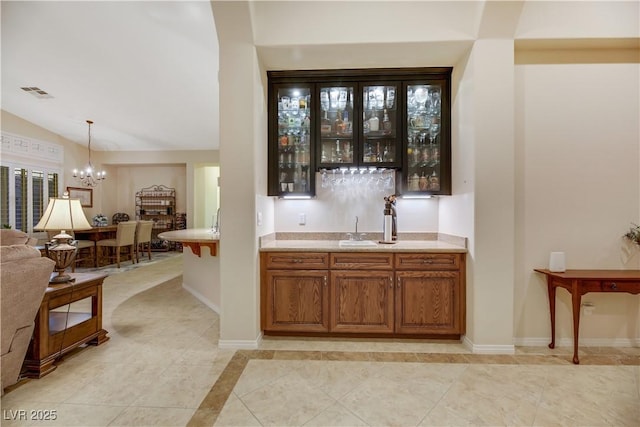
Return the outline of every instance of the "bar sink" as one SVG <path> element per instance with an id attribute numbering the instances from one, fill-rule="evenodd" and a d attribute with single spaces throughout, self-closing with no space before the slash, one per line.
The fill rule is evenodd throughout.
<path id="1" fill-rule="evenodd" d="M 377 246 L 377 242 L 370 240 L 340 240 L 339 242 L 339 246 L 342 247 L 373 247 Z"/>

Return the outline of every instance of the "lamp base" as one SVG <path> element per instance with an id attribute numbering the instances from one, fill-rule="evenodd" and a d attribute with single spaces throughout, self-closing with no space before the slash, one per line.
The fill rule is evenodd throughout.
<path id="1" fill-rule="evenodd" d="M 46 247 L 46 253 L 48 257 L 56 262 L 55 271 L 59 274 L 50 279 L 50 283 L 66 283 L 72 280 L 71 276 L 65 273 L 65 269 L 71 265 L 75 260 L 77 249 L 75 246 L 70 245 L 65 241 L 52 248 Z"/>

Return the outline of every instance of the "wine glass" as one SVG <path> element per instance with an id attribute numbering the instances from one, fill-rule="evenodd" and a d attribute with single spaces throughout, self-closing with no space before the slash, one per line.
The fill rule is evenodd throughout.
<path id="1" fill-rule="evenodd" d="M 431 87 L 429 91 L 429 101 L 428 105 L 429 113 L 435 116 L 439 116 L 441 108 L 441 91 L 439 87 Z"/>
<path id="2" fill-rule="evenodd" d="M 425 103 L 427 100 L 429 96 L 427 89 L 425 86 L 420 86 L 414 91 L 414 95 L 415 101 L 419 110 L 423 110 L 427 107 L 425 107 Z"/>
<path id="3" fill-rule="evenodd" d="M 435 122 L 432 122 L 429 129 L 430 133 L 430 142 L 433 144 L 440 131 L 440 125 L 437 121 L 433 121 Z"/>

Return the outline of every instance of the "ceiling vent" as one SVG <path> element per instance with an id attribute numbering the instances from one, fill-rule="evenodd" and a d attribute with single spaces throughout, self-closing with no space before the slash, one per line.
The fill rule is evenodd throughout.
<path id="1" fill-rule="evenodd" d="M 54 98 L 50 94 L 43 90 L 37 87 L 21 87 L 22 90 L 36 97 L 36 98 L 43 99 Z"/>

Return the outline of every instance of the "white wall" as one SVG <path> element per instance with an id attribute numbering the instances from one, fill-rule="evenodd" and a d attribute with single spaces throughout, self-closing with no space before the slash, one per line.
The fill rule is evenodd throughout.
<path id="1" fill-rule="evenodd" d="M 394 187 L 381 189 L 376 186 L 360 187 L 356 190 L 323 188 L 320 173 L 316 173 L 316 198 L 307 200 L 275 199 L 275 231 L 284 232 L 355 232 L 355 217 L 358 216 L 358 232 L 382 232 L 384 201 L 384 197 L 395 193 Z M 438 232 L 438 197 L 429 199 L 398 199 L 396 205 L 398 228 L 398 232 Z M 299 225 L 299 214 L 306 214 L 306 225 Z"/>
<path id="2" fill-rule="evenodd" d="M 522 261 L 517 270 L 514 307 L 517 314 L 515 335 L 520 342 L 546 342 L 549 332 L 548 298 L 544 279 L 532 271 L 535 267 L 547 267 L 550 251 L 566 251 L 567 268 L 592 268 L 611 269 L 640 267 L 640 254 L 624 263 L 621 237 L 640 216 L 639 204 L 640 172 L 638 160 L 640 153 L 640 68 L 638 64 L 578 64 L 524 64 L 516 67 L 517 95 L 517 141 L 519 148 L 516 161 L 518 174 L 517 229 L 521 230 L 517 244 Z M 640 339 L 640 297 L 626 294 L 586 294 L 582 299 L 596 305 L 593 314 L 581 318 L 581 341 L 605 344 L 637 344 Z M 557 294 L 557 338 L 568 343 L 572 335 L 571 302 L 567 292 L 560 290 Z"/>
<path id="3" fill-rule="evenodd" d="M 219 190 L 218 181 L 220 170 L 218 166 L 196 165 L 194 168 L 194 191 L 196 195 L 194 202 L 194 207 L 193 222 L 189 228 L 210 228 L 215 224 L 216 220 L 217 210 L 219 206 Z"/>
<path id="4" fill-rule="evenodd" d="M 244 346 L 255 347 L 259 338 L 259 275 L 256 216 L 256 196 L 259 192 L 257 182 L 263 177 L 259 172 L 265 167 L 258 164 L 267 158 L 256 158 L 260 150 L 255 147 L 264 146 L 266 131 L 265 91 L 261 78 L 264 74 L 260 67 L 252 40 L 252 32 L 247 2 L 211 2 L 220 45 L 220 101 L 220 136 L 221 200 L 222 215 L 220 261 L 221 301 L 219 346 Z"/>
<path id="5" fill-rule="evenodd" d="M 131 219 L 135 219 L 135 194 L 143 188 L 158 185 L 163 185 L 176 190 L 176 213 L 186 213 L 186 200 L 187 196 L 186 183 L 186 165 L 138 165 L 136 166 L 119 166 L 114 168 L 113 180 L 110 182 L 104 181 L 103 186 L 109 185 L 112 190 L 108 199 L 103 199 L 103 213 L 110 219 L 113 214 L 117 212 L 127 213 Z"/>

